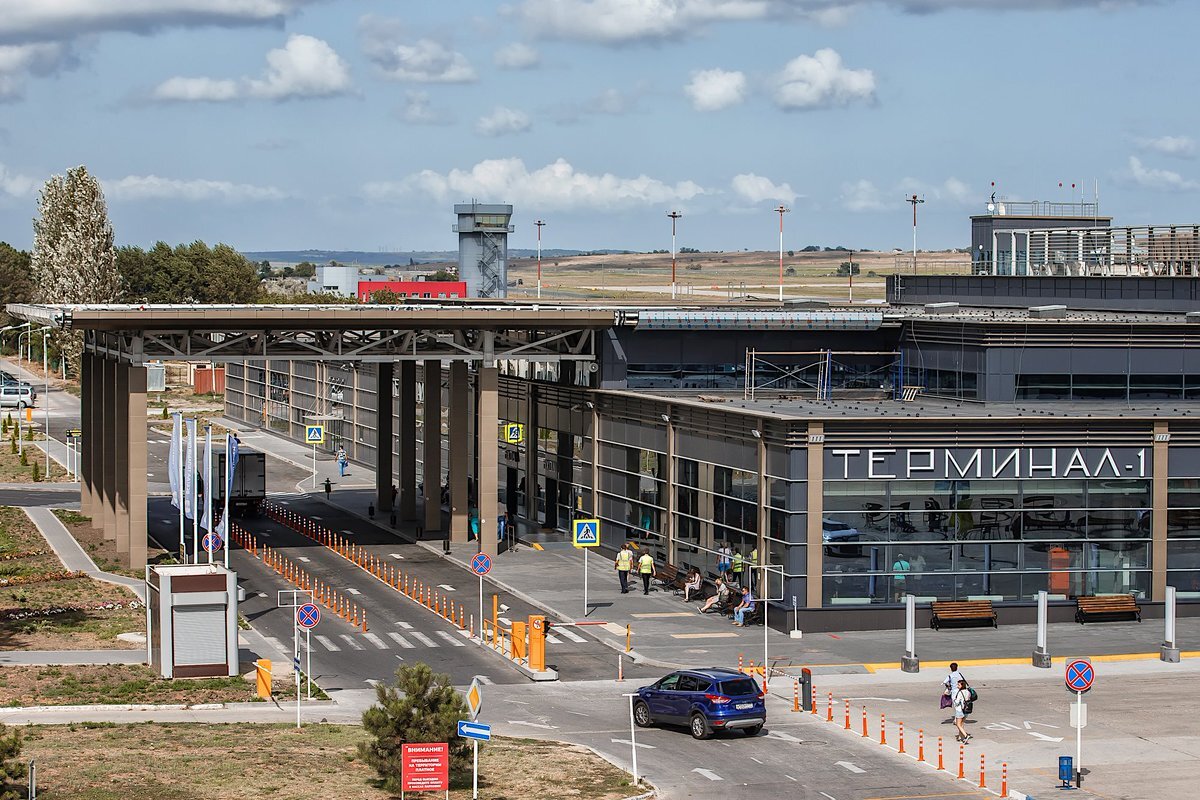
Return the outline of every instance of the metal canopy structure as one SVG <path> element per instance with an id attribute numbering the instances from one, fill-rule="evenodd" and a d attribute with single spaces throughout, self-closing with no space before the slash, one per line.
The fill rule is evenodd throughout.
<path id="1" fill-rule="evenodd" d="M 595 360 L 595 332 L 619 324 L 623 313 L 611 309 L 479 304 L 379 306 L 317 305 L 235 306 L 129 305 L 13 305 L 7 307 L 13 316 L 66 330 L 83 331 L 85 352 L 139 367 L 152 360 L 239 362 L 251 359 L 375 362 L 458 360 L 492 364 L 500 358 L 550 362 Z"/>

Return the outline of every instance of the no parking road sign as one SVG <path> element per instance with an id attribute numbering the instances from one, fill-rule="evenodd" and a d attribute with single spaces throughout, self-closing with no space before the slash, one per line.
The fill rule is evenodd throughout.
<path id="1" fill-rule="evenodd" d="M 573 521 L 573 544 L 577 547 L 597 547 L 600 543 L 600 521 L 597 519 L 578 519 Z"/>
<path id="2" fill-rule="evenodd" d="M 223 544 L 222 538 L 219 534 L 213 533 L 207 533 L 202 539 L 202 545 L 206 552 L 212 553 L 221 549 Z"/>
<path id="3" fill-rule="evenodd" d="M 485 553 L 479 553 L 474 556 L 471 563 L 471 567 L 474 572 L 481 577 L 489 572 L 492 566 L 492 562 L 490 556 Z"/>
<path id="4" fill-rule="evenodd" d="M 305 630 L 309 630 L 317 626 L 321 618 L 321 613 L 319 607 L 312 603 L 305 603 L 298 608 L 296 614 L 296 620 L 298 625 Z"/>
<path id="5" fill-rule="evenodd" d="M 1065 675 L 1065 681 L 1068 688 L 1077 692 L 1087 692 L 1092 686 L 1095 679 L 1095 672 L 1093 666 L 1087 660 L 1077 659 L 1067 664 Z"/>

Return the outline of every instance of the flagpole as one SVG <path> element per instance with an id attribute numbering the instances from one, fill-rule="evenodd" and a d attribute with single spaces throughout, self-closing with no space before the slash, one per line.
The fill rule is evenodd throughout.
<path id="1" fill-rule="evenodd" d="M 229 541 L 231 533 L 229 515 L 229 511 L 232 477 L 231 449 L 232 434 L 227 433 L 226 437 L 224 503 L 222 520 L 224 556 L 224 568 L 229 569 Z"/>
<path id="2" fill-rule="evenodd" d="M 205 453 L 204 474 L 205 488 L 204 497 L 205 507 L 202 519 L 206 524 L 206 533 L 211 534 L 213 525 L 212 520 L 212 442 L 212 432 L 211 425 L 206 425 L 205 430 L 206 437 L 205 444 Z M 208 552 L 208 562 L 211 566 L 213 562 L 213 554 L 210 548 Z"/>
<path id="3" fill-rule="evenodd" d="M 189 425 L 189 459 L 192 465 L 191 476 L 191 499 L 193 546 L 193 564 L 199 563 L 199 534 L 198 483 L 196 479 L 196 422 L 193 418 Z"/>
<path id="4" fill-rule="evenodd" d="M 176 473 L 175 477 L 178 482 L 178 492 L 176 496 L 179 513 L 179 558 L 182 563 L 186 563 L 186 550 L 185 503 L 183 498 L 184 476 L 184 461 L 182 452 L 183 424 L 182 412 L 175 412 L 175 424 L 173 428 L 173 438 L 172 445 L 175 450 L 176 462 Z"/>

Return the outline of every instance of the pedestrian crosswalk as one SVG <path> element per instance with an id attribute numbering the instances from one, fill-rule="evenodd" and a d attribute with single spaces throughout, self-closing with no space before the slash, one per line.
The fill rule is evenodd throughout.
<path id="1" fill-rule="evenodd" d="M 331 652 L 386 650 L 408 650 L 465 647 L 470 641 L 462 632 L 442 630 L 416 631 L 411 623 L 396 622 L 401 631 L 380 631 L 356 632 L 348 634 L 312 634 L 313 649 Z M 550 646 L 572 647 L 578 644 L 586 644 L 591 641 L 567 628 L 557 627 L 546 638 Z M 290 644 L 286 647 L 273 637 L 263 637 L 282 651 L 291 652 Z"/>

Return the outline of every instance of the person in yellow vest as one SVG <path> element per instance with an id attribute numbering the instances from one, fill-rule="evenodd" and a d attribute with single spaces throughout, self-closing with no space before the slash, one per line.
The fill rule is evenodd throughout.
<path id="1" fill-rule="evenodd" d="M 621 589 L 621 593 L 628 593 L 628 582 L 629 574 L 633 566 L 633 555 L 628 543 L 625 543 L 617 554 L 614 565 L 618 573 Z"/>
<path id="2" fill-rule="evenodd" d="M 641 576 L 643 583 L 644 594 L 648 596 L 651 580 L 654 573 L 654 558 L 646 551 L 638 560 L 638 570 Z"/>
<path id="3" fill-rule="evenodd" d="M 746 586 L 743 582 L 743 573 L 745 562 L 743 555 L 741 553 L 739 546 L 734 552 L 731 568 L 734 580 L 739 586 Z"/>

